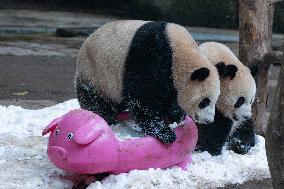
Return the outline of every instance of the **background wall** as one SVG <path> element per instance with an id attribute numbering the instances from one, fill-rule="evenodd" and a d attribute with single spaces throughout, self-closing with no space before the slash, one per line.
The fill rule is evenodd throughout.
<path id="1" fill-rule="evenodd" d="M 100 14 L 115 15 L 120 17 L 124 17 L 136 19 L 160 20 L 171 21 L 185 25 L 220 28 L 229 28 L 238 29 L 238 0 L 158 0 L 80 0 L 51 0 L 47 1 L 37 0 L 0 0 L 0 8 L 40 9 L 41 10 L 62 10 L 84 12 L 96 14 Z M 276 4 L 275 12 L 274 31 L 284 33 L 284 2 Z"/>

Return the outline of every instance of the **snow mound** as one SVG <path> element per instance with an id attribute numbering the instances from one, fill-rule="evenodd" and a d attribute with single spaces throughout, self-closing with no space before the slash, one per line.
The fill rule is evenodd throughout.
<path id="1" fill-rule="evenodd" d="M 109 189 L 113 188 L 120 189 L 129 188 L 142 189 L 147 188 L 164 189 L 166 188 L 171 189 L 210 188 L 214 188 L 221 187 L 227 184 L 239 184 L 249 180 L 256 179 L 270 178 L 267 161 L 265 153 L 265 143 L 263 137 L 258 136 L 256 146 L 246 155 L 239 155 L 224 149 L 222 155 L 214 157 L 207 152 L 193 154 L 193 163 L 188 166 L 188 171 L 183 171 L 177 167 L 170 168 L 166 170 L 157 169 L 141 170 L 134 170 L 128 173 L 116 175 L 111 175 L 101 182 L 96 182 L 90 185 L 87 189 Z"/>
<path id="2" fill-rule="evenodd" d="M 53 106 L 37 110 L 31 110 L 23 109 L 22 107 L 16 106 L 11 105 L 7 107 L 3 106 L 0 106 L 0 134 L 7 133 L 11 135 L 19 138 L 23 138 L 31 136 L 41 136 L 42 131 L 53 119 L 62 115 L 73 109 L 80 108 L 77 100 L 73 99 Z"/>
<path id="3" fill-rule="evenodd" d="M 63 103 L 50 107 L 38 110 L 28 110 L 16 106 L 0 107 L 0 188 L 50 188 L 57 189 L 62 188 L 71 189 L 77 183 L 83 180 L 87 180 L 86 183 L 94 182 L 89 185 L 88 189 L 105 189 L 114 188 L 118 189 L 131 188 L 150 188 L 167 188 L 171 189 L 182 188 L 212 188 L 221 187 L 229 183 L 237 184 L 252 179 L 261 179 L 270 177 L 265 151 L 265 141 L 263 137 L 257 135 L 257 142 L 255 147 L 251 149 L 249 153 L 245 155 L 238 155 L 224 148 L 222 155 L 213 157 L 207 152 L 193 154 L 193 163 L 187 166 L 189 171 L 182 171 L 179 167 L 174 167 L 163 170 L 159 169 L 139 170 L 134 170 L 130 172 L 117 175 L 111 175 L 100 181 L 90 181 L 90 177 L 73 175 L 60 170 L 53 166 L 49 161 L 46 154 L 47 138 L 41 136 L 41 132 L 46 125 L 55 118 L 73 109 L 79 108 L 78 100 L 70 100 Z"/>

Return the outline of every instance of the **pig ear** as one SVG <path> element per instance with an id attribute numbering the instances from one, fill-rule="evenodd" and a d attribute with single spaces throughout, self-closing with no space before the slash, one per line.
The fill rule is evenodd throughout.
<path id="1" fill-rule="evenodd" d="M 55 129 L 62 118 L 62 117 L 62 116 L 55 119 L 47 126 L 45 128 L 42 133 L 42 136 L 46 135 L 47 133 L 51 132 Z"/>
<path id="2" fill-rule="evenodd" d="M 91 122 L 86 124 L 85 126 L 81 127 L 75 132 L 73 140 L 78 144 L 85 145 L 90 143 L 97 139 L 103 133 L 103 129 L 101 125 L 99 124 L 97 124 L 92 121 Z"/>

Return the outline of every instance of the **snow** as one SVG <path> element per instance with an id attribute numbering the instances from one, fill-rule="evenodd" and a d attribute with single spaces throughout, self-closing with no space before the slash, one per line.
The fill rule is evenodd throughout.
<path id="1" fill-rule="evenodd" d="M 36 188 L 70 189 L 81 181 L 90 184 L 88 189 L 103 189 L 114 188 L 118 189 L 127 188 L 188 188 L 212 188 L 221 187 L 229 183 L 237 184 L 248 180 L 268 178 L 270 177 L 265 151 L 265 142 L 263 137 L 257 136 L 257 142 L 255 147 L 250 150 L 248 154 L 244 155 L 239 155 L 229 151 L 224 147 L 222 155 L 213 157 L 206 152 L 193 154 L 193 163 L 188 166 L 188 171 L 182 171 L 179 167 L 174 167 L 163 170 L 159 169 L 139 170 L 134 170 L 130 172 L 117 175 L 111 175 L 100 181 L 95 181 L 92 176 L 80 175 L 80 176 L 65 172 L 58 169 L 49 162 L 46 152 L 47 142 L 47 137 L 42 137 L 41 132 L 46 125 L 55 118 L 66 113 L 72 109 L 79 108 L 77 100 L 70 100 L 63 103 L 50 107 L 38 110 L 30 110 L 15 106 L 0 106 L 0 188 L 27 188 L 31 189 Z M 117 133 L 125 136 L 129 136 L 127 132 L 123 134 L 123 131 L 116 125 Z"/>
<path id="2" fill-rule="evenodd" d="M 127 121 L 123 123 L 120 123 L 115 125 L 111 125 L 111 127 L 117 138 L 117 139 L 122 140 L 136 139 L 137 138 L 145 136 L 140 132 L 142 131 L 138 124 L 135 124 L 135 122 L 131 120 Z M 170 127 L 173 129 L 183 124 L 183 120 L 182 122 L 178 124 L 175 122 L 171 124 L 169 124 L 169 128 Z"/>
<path id="3" fill-rule="evenodd" d="M 142 130 L 132 121 L 127 121 L 127 122 L 114 125 L 111 125 L 111 127 L 117 139 L 122 140 L 126 140 L 133 139 L 141 137 L 143 137 L 143 135 L 141 132 L 137 132 Z"/>

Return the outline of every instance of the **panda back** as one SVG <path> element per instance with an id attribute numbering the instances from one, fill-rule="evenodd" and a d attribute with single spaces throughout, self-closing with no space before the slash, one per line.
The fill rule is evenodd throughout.
<path id="1" fill-rule="evenodd" d="M 122 99 L 122 91 L 124 66 L 126 59 L 133 37 L 138 29 L 147 22 L 145 21 L 132 21 L 121 21 L 111 22 L 101 27 L 88 37 L 80 50 L 77 62 L 77 78 L 81 77 L 90 82 L 98 91 L 101 95 L 114 101 L 115 102 L 120 102 Z"/>

